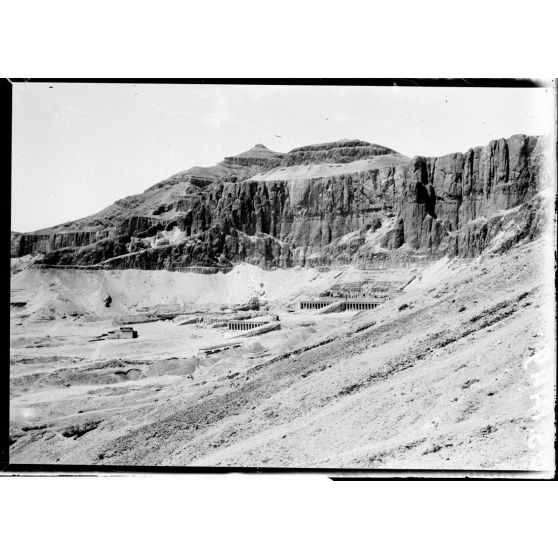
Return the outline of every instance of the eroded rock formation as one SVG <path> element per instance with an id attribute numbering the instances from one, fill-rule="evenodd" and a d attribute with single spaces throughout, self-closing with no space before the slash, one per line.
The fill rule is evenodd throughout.
<path id="1" fill-rule="evenodd" d="M 286 154 L 272 152 L 260 144 L 213 167 L 195 167 L 154 185 L 142 194 L 126 198 L 91 217 L 33 233 L 12 233 L 12 256 L 41 252 L 45 263 L 89 265 L 101 263 L 113 267 L 168 268 L 193 265 L 213 266 L 244 261 L 265 267 L 303 265 L 322 256 L 334 261 L 383 250 L 474 256 L 480 254 L 510 220 L 503 213 L 531 201 L 547 179 L 542 172 L 542 159 L 546 146 L 541 138 L 518 135 L 494 141 L 490 145 L 440 157 L 406 157 L 388 148 L 353 139 L 298 148 Z M 535 237 L 541 227 L 536 202 L 517 213 L 516 239 Z"/>

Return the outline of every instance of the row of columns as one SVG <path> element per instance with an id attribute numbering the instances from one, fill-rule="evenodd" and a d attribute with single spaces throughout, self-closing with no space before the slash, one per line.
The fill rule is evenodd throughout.
<path id="1" fill-rule="evenodd" d="M 344 301 L 344 310 L 356 310 L 371 309 L 376 307 L 380 304 L 378 302 L 358 301 L 352 301 L 349 299 Z M 333 304 L 335 300 L 330 301 L 303 301 L 300 303 L 300 307 L 302 310 L 307 309 L 320 309 Z"/>
<path id="2" fill-rule="evenodd" d="M 378 304 L 379 303 L 367 302 L 355 302 L 347 301 L 345 304 L 345 309 L 348 310 L 362 310 L 375 308 Z"/>
<path id="3" fill-rule="evenodd" d="M 309 301 L 301 302 L 301 309 L 319 309 L 323 308 L 331 304 L 336 301 L 334 300 L 330 301 Z"/>
<path id="4" fill-rule="evenodd" d="M 228 322 L 228 329 L 233 331 L 240 330 L 246 330 L 253 329 L 259 326 L 263 325 L 263 323 L 245 322 Z"/>

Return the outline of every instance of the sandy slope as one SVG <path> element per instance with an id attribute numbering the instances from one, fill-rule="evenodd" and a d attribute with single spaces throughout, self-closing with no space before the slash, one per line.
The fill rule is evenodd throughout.
<path id="1" fill-rule="evenodd" d="M 257 339 L 258 346 L 228 354 L 225 358 L 194 362 L 189 351 L 204 340 L 202 331 L 171 324 L 145 324 L 136 343 L 106 345 L 101 356 L 84 343 L 94 324 L 57 323 L 14 326 L 12 334 L 12 462 L 320 467 L 523 469 L 546 466 L 538 451 L 542 421 L 535 418 L 538 400 L 544 413 L 553 409 L 552 321 L 543 310 L 553 297 L 541 272 L 541 241 L 514 249 L 497 259 L 480 259 L 470 262 L 441 260 L 426 270 L 398 296 L 373 311 L 327 316 L 281 314 L 285 321 L 283 330 Z M 290 270 L 284 274 L 258 271 L 253 281 L 264 281 L 266 295 L 282 303 L 302 290 L 319 292 L 323 285 L 336 280 L 334 270 L 329 277 L 304 275 L 317 272 Z M 197 297 L 215 287 L 216 300 L 230 296 L 226 286 L 217 288 L 210 282 L 228 280 L 214 276 L 201 276 Z M 153 284 L 142 288 L 136 303 L 144 303 Z M 27 381 L 24 376 L 42 367 L 48 372 Z M 539 368 L 546 372 L 538 386 L 532 372 Z M 41 327 L 59 327 L 47 340 Z M 38 362 L 39 357 L 63 359 L 53 364 Z M 39 350 L 31 348 L 38 337 L 47 345 Z M 171 281 L 163 271 L 157 281 Z M 251 359 L 264 348 L 269 354 Z M 20 271 L 21 281 L 33 281 Z M 541 400 L 532 399 L 538 393 L 547 394 Z M 243 285 L 245 296 L 254 287 Z"/>
<path id="2" fill-rule="evenodd" d="M 54 316 L 64 315 L 72 311 L 110 316 L 144 307 L 160 304 L 180 303 L 192 309 L 245 302 L 254 295 L 266 300 L 284 302 L 303 293 L 308 286 L 312 285 L 312 290 L 326 288 L 340 271 L 334 270 L 328 273 L 320 273 L 310 268 L 292 268 L 270 272 L 248 264 L 240 264 L 229 273 L 203 274 L 160 271 L 127 270 L 109 271 L 41 270 L 27 267 L 12 277 L 10 288 L 23 291 L 27 298 L 26 313 L 49 309 Z M 104 310 L 103 300 L 109 292 L 114 302 L 111 309 Z"/>

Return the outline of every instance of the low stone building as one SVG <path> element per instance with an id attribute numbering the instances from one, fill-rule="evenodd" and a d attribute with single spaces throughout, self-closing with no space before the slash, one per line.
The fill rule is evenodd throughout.
<path id="1" fill-rule="evenodd" d="M 138 332 L 131 327 L 127 326 L 123 326 L 118 329 L 110 331 L 105 335 L 107 339 L 130 339 L 138 337 Z"/>

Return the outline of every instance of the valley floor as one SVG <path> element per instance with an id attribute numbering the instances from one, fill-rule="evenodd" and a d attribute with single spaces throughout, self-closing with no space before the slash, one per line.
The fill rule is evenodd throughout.
<path id="1" fill-rule="evenodd" d="M 471 262 L 444 259 L 423 270 L 403 291 L 374 310 L 324 315 L 308 312 L 287 312 L 287 304 L 296 293 L 317 293 L 335 277 L 306 276 L 303 286 L 272 302 L 270 309 L 281 317 L 282 330 L 248 340 L 240 349 L 202 360 L 195 358 L 198 348 L 227 338 L 215 329 L 167 322 L 136 324 L 140 338 L 89 343 L 90 338 L 111 328 L 111 322 L 61 318 L 39 322 L 14 313 L 11 326 L 10 462 L 20 463 L 402 469 L 547 470 L 554 459 L 543 450 L 552 446 L 554 393 L 553 288 L 543 270 L 543 244 L 539 241 L 514 248 L 498 258 L 481 257 Z"/>

